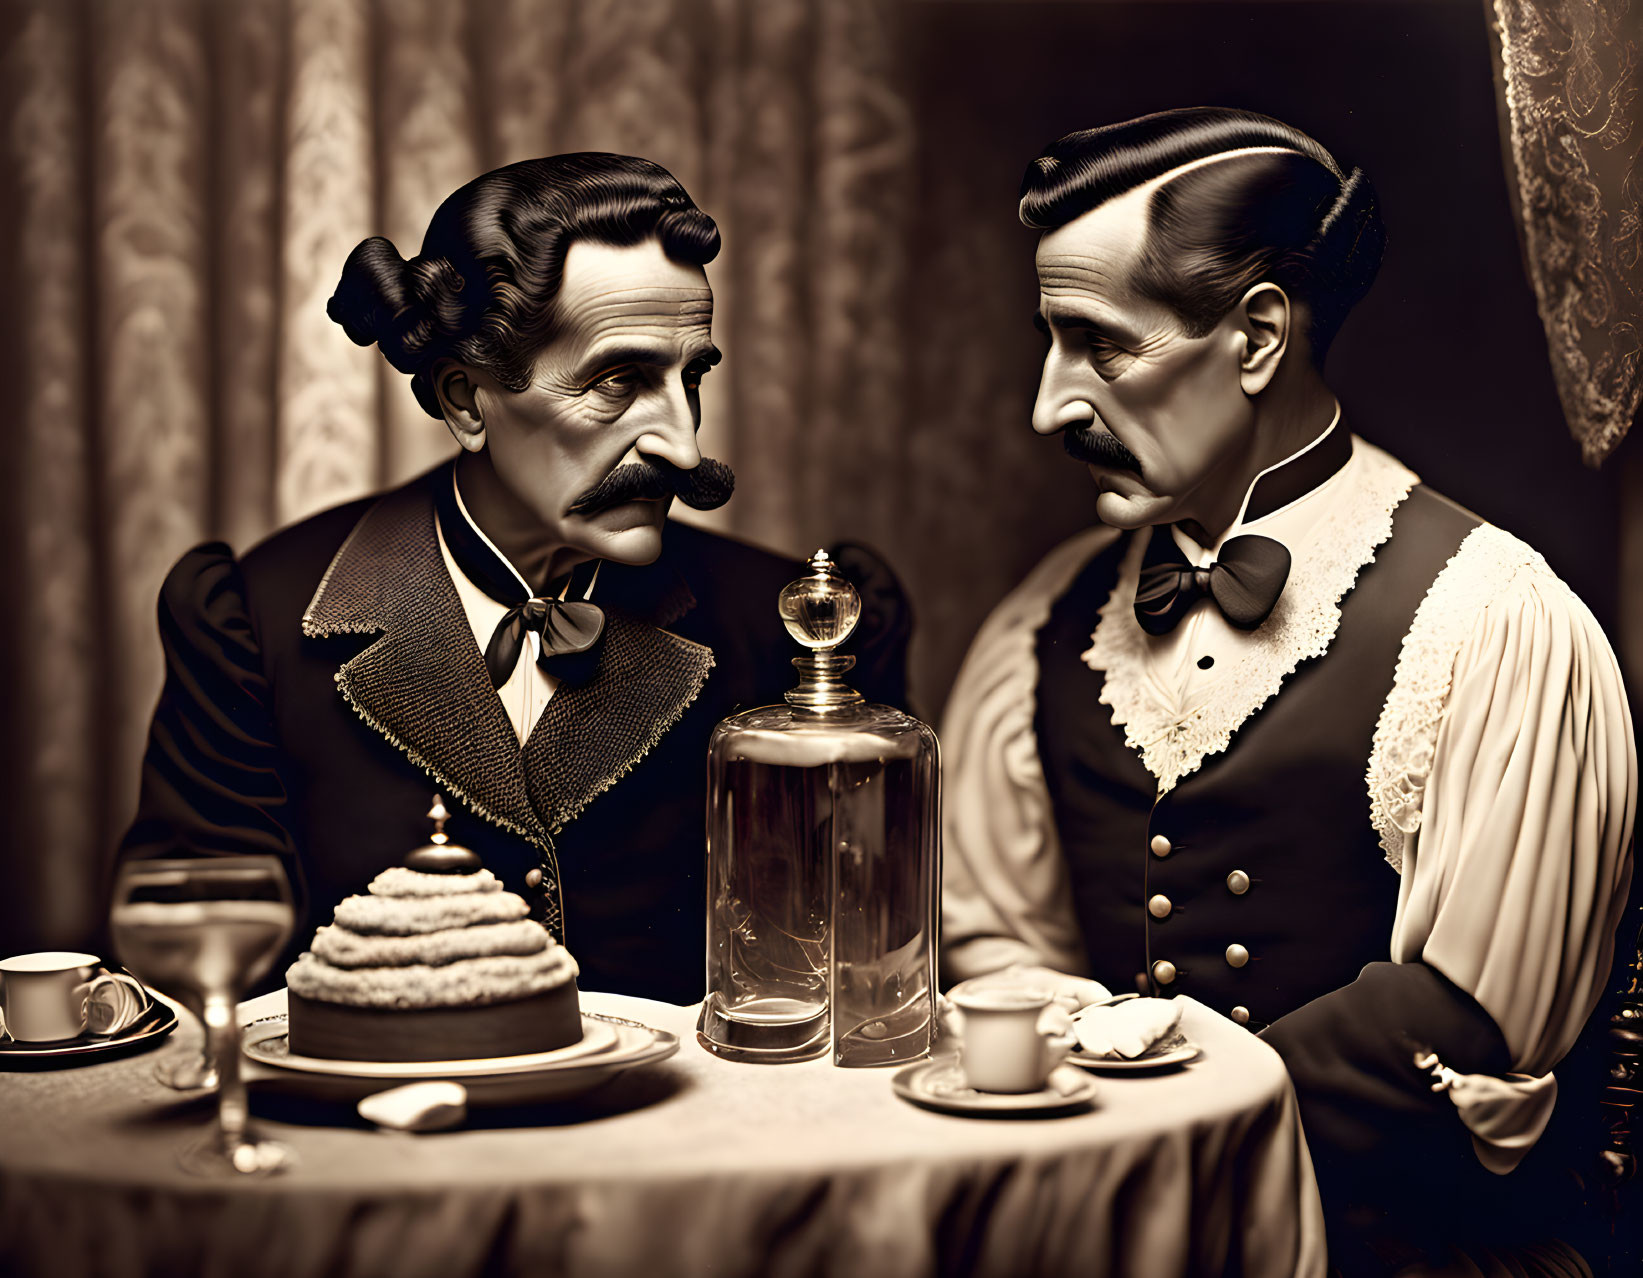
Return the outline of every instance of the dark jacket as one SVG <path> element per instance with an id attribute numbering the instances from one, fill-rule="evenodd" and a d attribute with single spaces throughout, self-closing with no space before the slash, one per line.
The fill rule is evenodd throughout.
<path id="1" fill-rule="evenodd" d="M 491 684 L 437 545 L 431 484 L 450 474 L 446 465 L 396 490 L 318 514 L 272 536 L 238 560 L 221 542 L 198 547 L 182 557 L 161 588 L 159 619 L 167 672 L 145 755 L 138 813 L 121 847 L 121 857 L 269 852 L 286 861 L 300 904 L 289 960 L 340 901 L 428 838 L 430 798 L 438 790 L 453 813 L 448 832 L 532 905 L 578 959 L 583 987 L 689 1003 L 702 996 L 704 963 L 705 750 L 715 723 L 742 708 L 774 702 L 796 681 L 789 659 L 799 652 L 776 616 L 777 592 L 803 571 L 798 562 L 673 522 L 657 563 L 641 568 L 605 564 L 596 597 L 608 616 L 606 634 L 583 681 L 562 683 L 522 749 Z M 864 620 L 848 648 L 859 656 L 857 686 L 873 700 L 903 703 L 908 619 L 899 585 L 871 554 L 845 546 L 840 563 L 864 592 Z M 268 982 L 282 984 L 283 960 Z"/>

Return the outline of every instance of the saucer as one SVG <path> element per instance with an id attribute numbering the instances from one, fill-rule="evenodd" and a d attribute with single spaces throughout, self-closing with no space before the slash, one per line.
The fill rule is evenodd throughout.
<path id="1" fill-rule="evenodd" d="M 0 1068 L 23 1068 L 69 1062 L 84 1063 L 121 1054 L 170 1033 L 178 1023 L 176 1012 L 168 1003 L 152 996 L 152 1003 L 135 1021 L 111 1036 L 83 1036 L 71 1039 L 46 1042 L 21 1042 L 0 1037 Z"/>
<path id="2" fill-rule="evenodd" d="M 1066 1060 L 1086 1070 L 1110 1073 L 1140 1072 L 1166 1069 L 1182 1065 L 1200 1056 L 1199 1047 L 1177 1030 L 1135 1059 L 1090 1055 L 1081 1047 L 1075 1047 L 1069 1054 Z"/>
<path id="3" fill-rule="evenodd" d="M 678 1051 L 678 1036 L 627 1020 L 583 1012 L 584 1037 L 579 1042 L 554 1051 L 517 1056 L 440 1062 L 377 1062 L 328 1060 L 290 1054 L 286 1016 L 278 1015 L 254 1022 L 241 1030 L 244 1055 L 259 1068 L 247 1072 L 247 1079 L 301 1094 L 328 1099 L 355 1101 L 384 1087 L 416 1081 L 447 1080 L 463 1084 L 471 1105 L 506 1105 L 561 1100 L 592 1090 L 619 1072 L 665 1059 Z"/>
<path id="4" fill-rule="evenodd" d="M 896 1073 L 891 1086 L 899 1097 L 921 1107 L 968 1116 L 1003 1117 L 1045 1115 L 1086 1107 L 1098 1092 L 1096 1081 L 1064 1065 L 1054 1068 L 1042 1089 L 1027 1094 L 980 1092 L 968 1086 L 960 1064 L 952 1060 L 918 1062 Z"/>

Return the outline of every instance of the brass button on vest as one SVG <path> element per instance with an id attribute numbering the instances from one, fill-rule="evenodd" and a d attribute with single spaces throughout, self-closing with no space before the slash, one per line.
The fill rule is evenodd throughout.
<path id="1" fill-rule="evenodd" d="M 1227 875 L 1226 884 L 1230 892 L 1236 895 L 1242 895 L 1248 891 L 1251 885 L 1250 877 L 1243 870 L 1235 870 Z"/>
<path id="2" fill-rule="evenodd" d="M 1150 914 L 1155 918 L 1160 920 L 1169 916 L 1173 908 L 1172 903 L 1168 897 L 1161 894 L 1151 896 L 1147 907 Z"/>
<path id="3" fill-rule="evenodd" d="M 1172 850 L 1171 840 L 1162 835 L 1154 835 L 1150 842 L 1150 849 L 1153 855 L 1161 858 L 1169 855 Z"/>
<path id="4" fill-rule="evenodd" d="M 1174 964 L 1167 960 L 1159 960 L 1153 963 L 1151 970 L 1154 980 L 1161 985 L 1169 985 L 1176 979 L 1177 970 Z"/>
<path id="5" fill-rule="evenodd" d="M 1230 1018 L 1233 1022 L 1239 1025 L 1247 1025 L 1251 1018 L 1251 1016 L 1248 1008 L 1240 1005 L 1231 1009 Z"/>
<path id="6" fill-rule="evenodd" d="M 1234 968 L 1240 968 L 1247 964 L 1250 958 L 1249 951 L 1243 945 L 1235 943 L 1227 947 L 1225 953 L 1226 962 Z"/>
<path id="7" fill-rule="evenodd" d="M 525 882 L 528 887 L 532 889 L 538 888 L 541 884 L 543 880 L 543 873 L 541 869 L 532 867 L 525 875 Z"/>

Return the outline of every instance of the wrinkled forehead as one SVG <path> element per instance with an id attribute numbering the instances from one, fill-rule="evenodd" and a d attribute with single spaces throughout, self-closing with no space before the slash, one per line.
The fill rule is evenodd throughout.
<path id="1" fill-rule="evenodd" d="M 1051 307 L 1056 301 L 1117 303 L 1127 298 L 1130 271 L 1144 249 L 1147 220 L 1147 204 L 1153 188 L 1151 182 L 1116 197 L 1043 234 L 1036 251 L 1036 266 L 1043 303 Z"/>
<path id="2" fill-rule="evenodd" d="M 566 254 L 558 300 L 560 335 L 575 345 L 589 348 L 607 338 L 646 339 L 673 346 L 692 339 L 708 340 L 714 303 L 703 268 L 669 259 L 657 239 L 623 247 L 583 241 L 573 243 Z"/>

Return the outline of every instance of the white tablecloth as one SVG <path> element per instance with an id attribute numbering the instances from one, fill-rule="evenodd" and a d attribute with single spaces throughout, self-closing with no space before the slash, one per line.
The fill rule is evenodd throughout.
<path id="1" fill-rule="evenodd" d="M 584 1100 L 531 1110 L 475 1111 L 464 1129 L 420 1136 L 373 1131 L 341 1105 L 291 1112 L 289 1101 L 257 1096 L 259 1128 L 296 1149 L 301 1165 L 271 1180 L 205 1181 L 183 1174 L 173 1158 L 211 1116 L 209 1102 L 181 1100 L 151 1079 L 155 1060 L 196 1049 L 199 1029 L 187 1021 L 161 1050 L 68 1071 L 0 1074 L 0 1271 L 47 1274 L 380 1275 L 384 1278 L 471 1275 L 848 1275 L 852 1278 L 937 1274 L 1169 1277 L 1229 1273 L 1311 1278 L 1325 1271 L 1322 1215 L 1292 1091 L 1277 1055 L 1244 1030 L 1189 999 L 1181 1026 L 1204 1049 L 1198 1061 L 1173 1074 L 1103 1078 L 1095 1108 L 1066 1118 L 986 1121 L 923 1111 L 894 1096 L 888 1070 L 841 1070 L 824 1061 L 785 1066 L 736 1065 L 711 1056 L 694 1041 L 695 1009 L 585 993 L 585 1007 L 643 1021 L 681 1036 L 679 1056 L 621 1077 Z"/>

